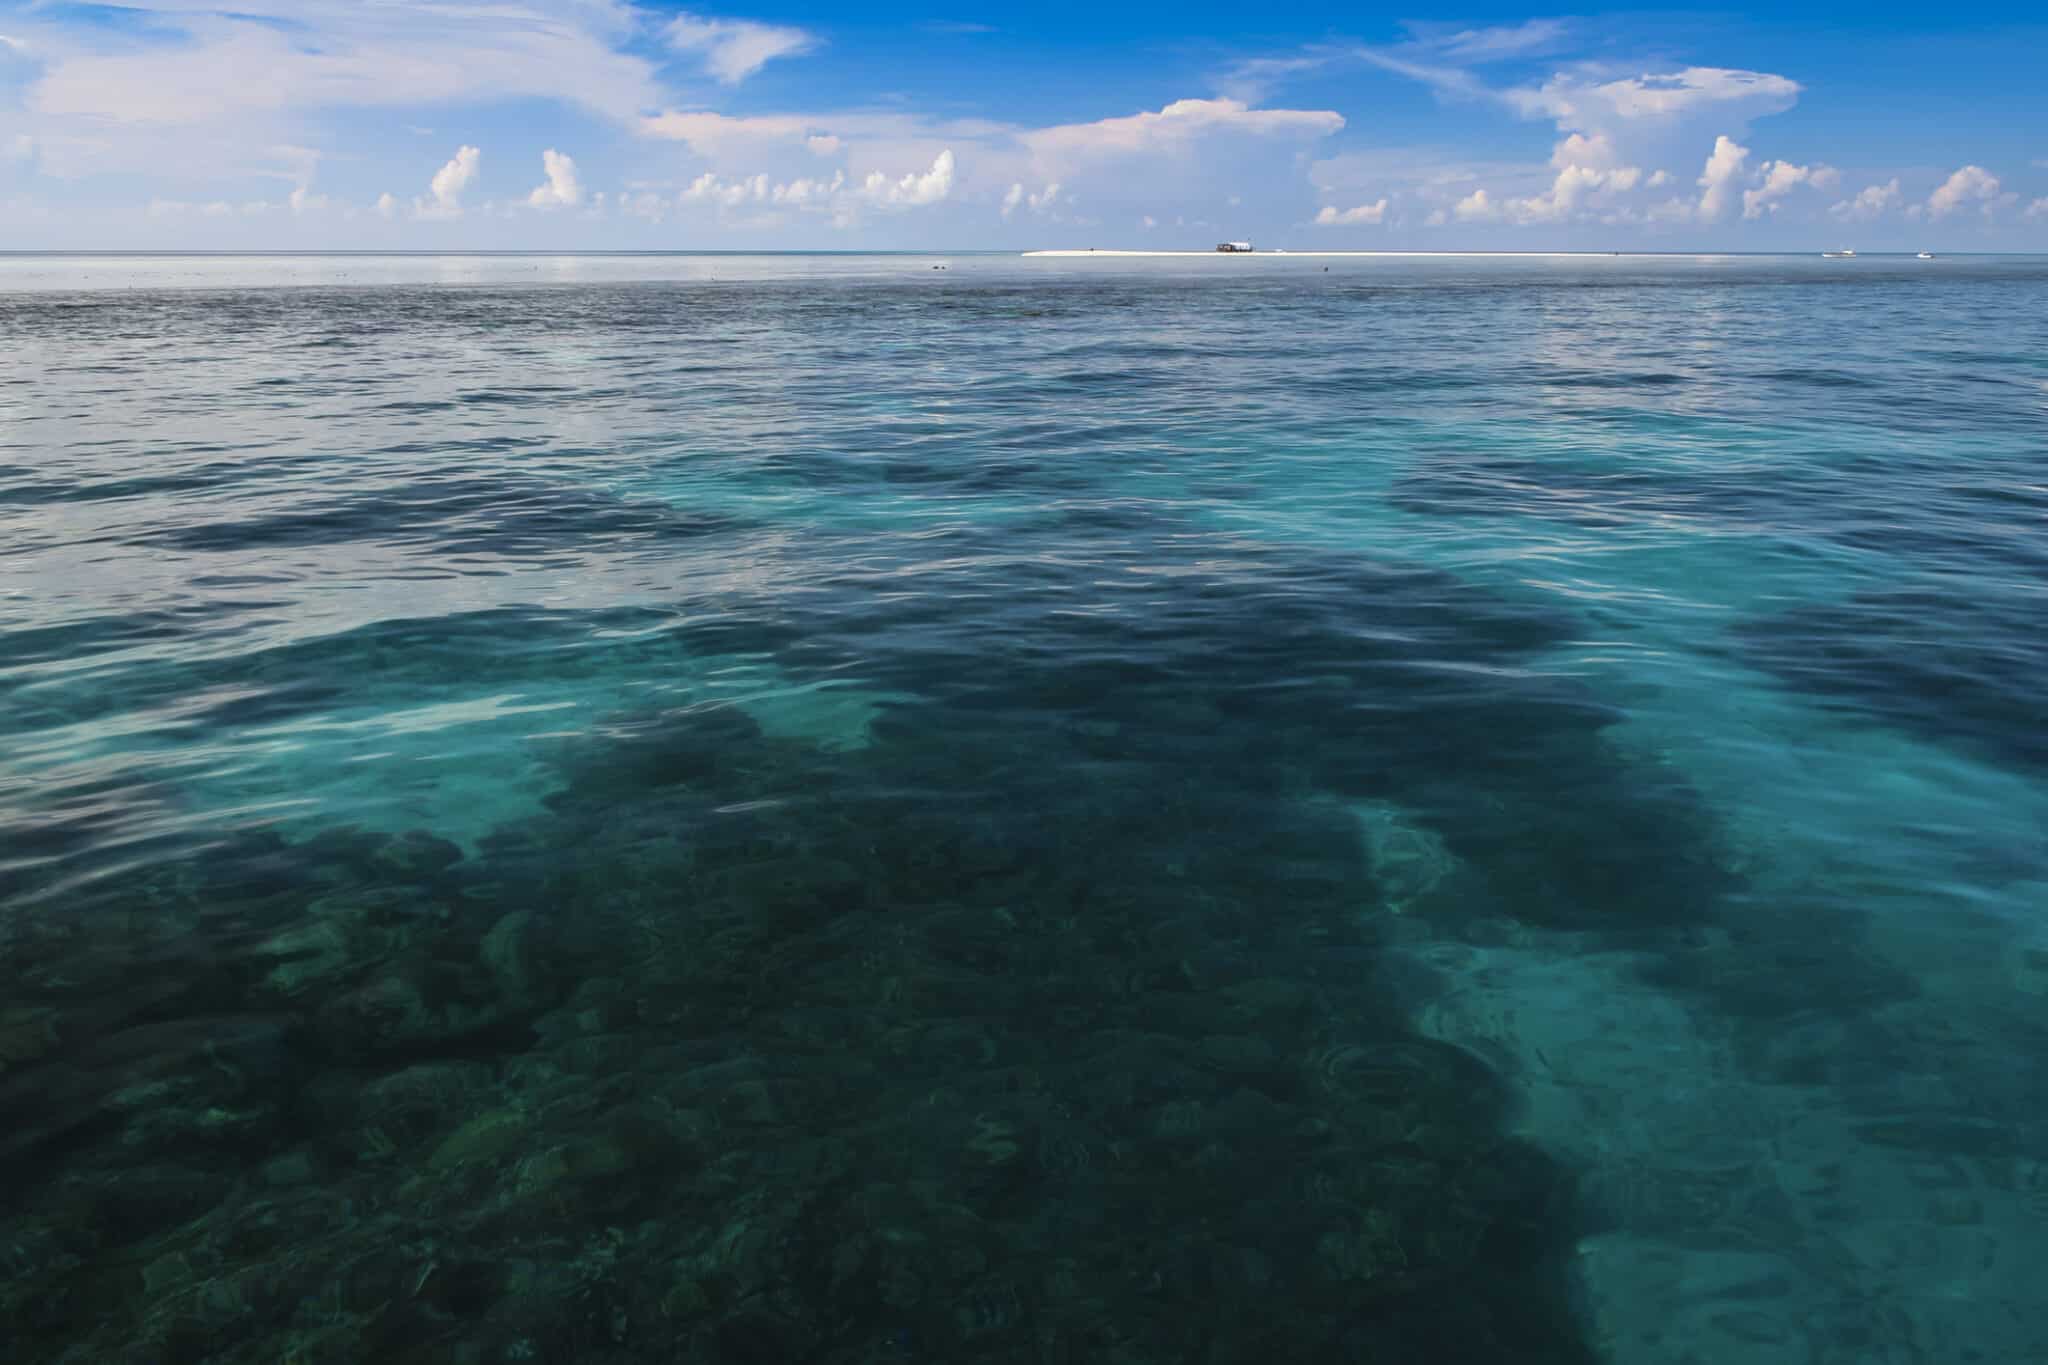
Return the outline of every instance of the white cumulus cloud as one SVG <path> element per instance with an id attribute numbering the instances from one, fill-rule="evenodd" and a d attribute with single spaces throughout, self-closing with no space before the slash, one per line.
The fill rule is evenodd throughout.
<path id="1" fill-rule="evenodd" d="M 1320 226 L 1338 226 L 1383 223 L 1389 206 L 1389 201 L 1385 196 L 1372 203 L 1359 205 L 1348 209 L 1340 209 L 1333 205 L 1324 205 L 1315 216 L 1314 223 Z"/>
<path id="2" fill-rule="evenodd" d="M 431 179 L 428 197 L 415 201 L 415 215 L 425 218 L 452 218 L 462 213 L 461 194 L 476 177 L 480 162 L 480 149 L 465 144 Z"/>
<path id="3" fill-rule="evenodd" d="M 1401 48 L 1350 50 L 1375 64 L 1426 83 L 1447 100 L 1493 104 L 1525 117 L 1552 119 L 1563 137 L 1553 148 L 1547 182 L 1528 163 L 1469 163 L 1447 158 L 1445 173 L 1417 187 L 1416 195 L 1450 220 L 1528 225 L 1591 222 L 1613 224 L 1725 218 L 1749 179 L 1747 151 L 1738 140 L 1753 120 L 1791 108 L 1803 91 L 1798 82 L 1769 72 L 1727 67 L 1694 66 L 1673 70 L 1632 68 L 1591 61 L 1558 66 L 1547 80 L 1506 87 L 1489 86 L 1437 39 L 1410 25 L 1422 38 Z M 1704 140 L 1715 147 L 1700 183 L 1700 201 L 1670 197 L 1653 208 L 1633 199 L 1636 190 L 1677 187 L 1671 172 L 1657 168 L 1693 152 Z M 1565 32 L 1530 33 L 1540 48 Z"/>
<path id="4" fill-rule="evenodd" d="M 2042 197 L 2034 200 L 2025 211 L 2025 217 L 2030 219 L 2039 218 L 2048 218 L 2048 197 Z"/>
<path id="5" fill-rule="evenodd" d="M 1042 212 L 1050 208 L 1044 188 L 1058 184 L 1057 214 L 1071 216 L 1077 202 L 1170 220 L 1173 210 L 1213 201 L 1219 184 L 1246 192 L 1245 203 L 1272 204 L 1299 187 L 1304 165 L 1291 154 L 1295 147 L 1342 129 L 1343 116 L 1328 110 L 1263 109 L 1230 99 L 1190 99 L 1088 122 L 1043 126 L 876 110 L 727 114 L 706 110 L 673 109 L 644 118 L 637 126 L 649 136 L 683 142 L 726 181 L 764 170 L 777 177 L 814 174 L 817 156 L 829 156 L 846 168 L 845 204 L 904 205 L 954 198 L 999 205 L 1013 185 L 1022 186 L 1009 206 L 1012 217 L 1027 211 L 1035 188 Z M 904 167 L 932 168 L 949 155 L 948 167 L 905 174 Z"/>
<path id="6" fill-rule="evenodd" d="M 821 178 L 799 178 L 773 186 L 767 191 L 770 202 L 802 208 L 825 205 L 840 192 L 845 183 L 844 172 L 835 172 L 829 181 Z"/>
<path id="7" fill-rule="evenodd" d="M 1934 218 L 1945 217 L 1972 203 L 1981 204 L 1987 214 L 2000 196 L 2000 180 L 1982 167 L 1972 164 L 1957 170 L 1931 194 L 1926 204 L 1927 212 Z"/>
<path id="8" fill-rule="evenodd" d="M 1612 137 L 1604 133 L 1588 134 L 1573 132 L 1554 146 L 1550 162 L 1553 167 L 1560 170 L 1575 166 L 1591 169 L 1610 169 L 1617 165 L 1619 157 Z"/>
<path id="9" fill-rule="evenodd" d="M 1257 108 L 1242 100 L 1218 97 L 1174 100 L 1159 107 L 1089 121 L 1011 130 L 986 139 L 975 150 L 974 175 L 1001 178 L 988 188 L 998 195 L 1010 184 L 1059 183 L 1066 201 L 1085 199 L 1091 209 L 1118 207 L 1197 220 L 1229 194 L 1270 211 L 1301 192 L 1306 163 L 1296 153 L 1343 129 L 1346 120 L 1334 110 Z"/>
<path id="10" fill-rule="evenodd" d="M 861 182 L 860 195 L 872 203 L 895 206 L 921 206 L 936 203 L 946 198 L 951 191 L 955 170 L 955 158 L 949 149 L 940 152 L 926 172 L 907 172 L 899 178 L 891 179 L 879 171 L 873 171 Z"/>
<path id="11" fill-rule="evenodd" d="M 581 203 L 584 197 L 574 160 L 570 157 L 551 148 L 542 153 L 545 182 L 530 192 L 528 202 L 531 206 L 546 209 L 575 206 Z"/>
<path id="12" fill-rule="evenodd" d="M 1001 202 L 1001 216 L 1009 219 L 1021 206 L 1036 214 L 1048 213 L 1059 200 L 1062 192 L 1062 186 L 1057 182 L 1048 183 L 1042 190 L 1034 193 L 1027 193 L 1022 182 L 1016 182 L 1006 191 Z"/>
<path id="13" fill-rule="evenodd" d="M 686 13 L 678 15 L 667 27 L 664 34 L 671 48 L 697 54 L 708 72 L 722 84 L 739 84 L 774 59 L 802 54 L 819 46 L 816 36 L 802 29 L 747 20 L 717 19 Z"/>
<path id="14" fill-rule="evenodd" d="M 394 196 L 387 191 L 379 195 L 374 207 L 378 215 L 388 220 L 394 218 L 397 212 L 398 204 Z"/>
<path id="15" fill-rule="evenodd" d="M 835 226 L 848 227 L 859 221 L 864 208 L 906 209 L 942 202 L 951 192 L 955 170 L 954 155 L 948 150 L 940 152 L 926 171 L 911 171 L 893 178 L 877 171 L 856 182 L 840 170 L 829 177 L 801 177 L 780 182 L 765 172 L 730 178 L 709 171 L 701 174 L 674 197 L 679 205 L 711 205 L 724 214 L 742 210 L 770 212 L 783 209 L 829 214 Z M 658 219 L 667 206 L 657 197 L 642 195 L 621 200 L 621 208 L 628 213 Z"/>
<path id="16" fill-rule="evenodd" d="M 1839 184 L 1839 173 L 1826 165 L 1804 166 L 1781 160 L 1764 162 L 1759 169 L 1764 178 L 1760 186 L 1743 192 L 1743 218 L 1753 220 L 1777 210 L 1779 200 L 1801 185 L 1810 185 L 1819 190 L 1834 190 Z"/>
<path id="17" fill-rule="evenodd" d="M 1697 206 L 1698 216 L 1705 221 L 1716 221 L 1724 216 L 1749 154 L 1749 149 L 1738 144 L 1725 134 L 1718 137 L 1697 182 L 1702 190 Z"/>
<path id="18" fill-rule="evenodd" d="M 1501 215 L 1519 224 L 1571 221 L 1591 209 L 1591 200 L 1633 190 L 1643 177 L 1639 167 L 1620 165 L 1613 141 L 1602 133 L 1590 136 L 1575 133 L 1557 143 L 1550 162 L 1557 169 L 1550 188 L 1541 194 L 1509 198 L 1498 206 Z"/>
<path id="19" fill-rule="evenodd" d="M 1830 207 L 1829 214 L 1844 221 L 1867 221 L 1875 219 L 1898 204 L 1901 198 L 1900 181 L 1895 177 L 1886 183 L 1869 185 L 1852 197 L 1839 201 Z"/>
<path id="20" fill-rule="evenodd" d="M 1452 215 L 1460 221 L 1490 221 L 1500 217 L 1500 208 L 1482 186 L 1474 190 L 1453 206 Z"/>
<path id="21" fill-rule="evenodd" d="M 710 172 L 705 172 L 678 193 L 678 200 L 684 203 L 710 203 L 725 208 L 736 208 L 750 202 L 765 202 L 770 198 L 773 187 L 769 177 L 764 173 L 737 180 L 727 181 Z"/>

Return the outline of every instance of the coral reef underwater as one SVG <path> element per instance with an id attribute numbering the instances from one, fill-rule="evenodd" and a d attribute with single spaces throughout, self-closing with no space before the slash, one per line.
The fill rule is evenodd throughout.
<path id="1" fill-rule="evenodd" d="M 876 681 L 896 695 L 855 748 L 768 733 L 738 704 L 653 707 L 554 748 L 562 785 L 540 814 L 502 826 L 470 852 L 431 832 L 245 829 L 67 886 L 18 883 L 5 922 L 0 1128 L 7 1179 L 0 1309 L 14 1358 L 67 1362 L 588 1361 L 1583 1361 L 1562 1267 L 1579 1223 L 1569 1174 L 1509 1132 L 1504 1091 L 1477 1058 L 1414 1031 L 1378 963 L 1404 933 L 1695 911 L 1714 883 L 1686 795 L 1606 751 L 1603 711 L 1555 680 L 1513 670 L 1556 632 L 1435 572 L 1245 553 L 1227 572 L 1188 573 L 1138 625 L 1099 622 L 1054 591 L 1016 596 L 1032 648 L 969 647 L 973 613 L 891 603 L 806 617 L 800 600 L 753 637 L 711 621 L 699 644 L 775 650 L 791 667 L 830 671 L 896 631 Z M 1410 664 L 1416 635 L 1485 684 Z"/>

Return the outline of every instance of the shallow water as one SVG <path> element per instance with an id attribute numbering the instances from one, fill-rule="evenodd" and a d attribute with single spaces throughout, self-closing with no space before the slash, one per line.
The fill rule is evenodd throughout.
<path id="1" fill-rule="evenodd" d="M 2048 262 L 2036 259 L 1046 260 L 966 257 L 0 258 L 0 1194 L 0 1320 L 18 1358 L 59 1361 L 591 1360 L 1949 1362 L 2048 1358 L 2048 746 Z"/>

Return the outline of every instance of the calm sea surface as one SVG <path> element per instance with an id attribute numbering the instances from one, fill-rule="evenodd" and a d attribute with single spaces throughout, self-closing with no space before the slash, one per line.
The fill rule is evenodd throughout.
<path id="1" fill-rule="evenodd" d="M 1069 260 L 909 257 L 0 258 L 0 1354 L 11 1362 L 834 1362 L 1921 1365 L 2048 1360 L 2048 259 Z"/>

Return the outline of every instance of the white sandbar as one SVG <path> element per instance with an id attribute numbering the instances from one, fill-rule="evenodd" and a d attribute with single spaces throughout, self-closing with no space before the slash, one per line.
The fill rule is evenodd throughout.
<path id="1" fill-rule="evenodd" d="M 1649 255 L 1667 256 L 1687 253 L 1643 253 L 1600 251 L 1489 251 L 1297 250 L 1275 249 L 1246 252 L 1228 252 L 1193 250 L 1098 249 L 1052 249 L 1021 252 L 1026 257 L 1084 258 L 1089 257 L 1213 257 L 1226 259 L 1263 258 L 1309 258 L 1332 257 L 1361 258 L 1608 258 L 1618 256 Z"/>

